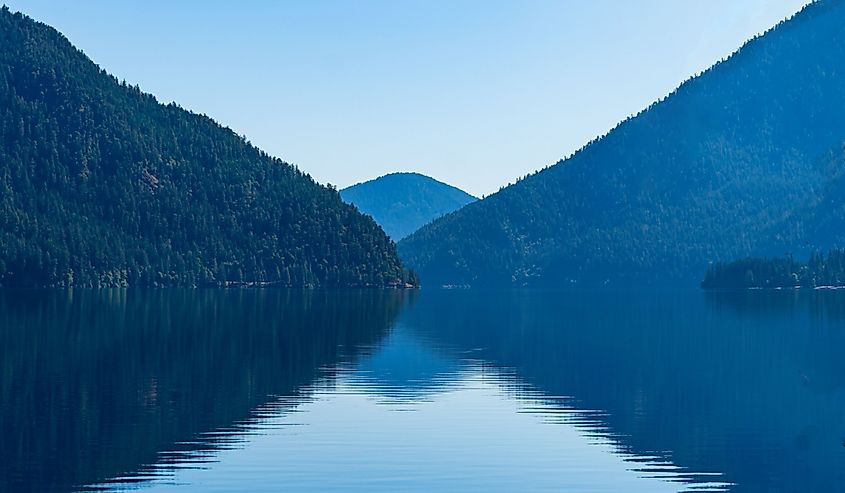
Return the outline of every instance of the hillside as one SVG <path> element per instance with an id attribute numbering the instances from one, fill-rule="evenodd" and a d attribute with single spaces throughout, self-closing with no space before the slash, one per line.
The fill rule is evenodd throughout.
<path id="1" fill-rule="evenodd" d="M 806 254 L 812 249 L 826 249 L 843 243 L 845 210 L 843 172 L 845 168 L 845 82 L 845 1 L 824 0 L 809 5 L 794 17 L 748 43 L 728 59 L 683 84 L 673 93 L 564 160 L 424 228 L 398 245 L 404 261 L 419 272 L 425 284 L 515 284 L 519 285 L 606 284 L 697 284 L 708 263 L 756 255 Z"/>
<path id="2" fill-rule="evenodd" d="M 188 112 L 174 104 L 162 105 L 152 96 L 107 74 L 54 29 L 4 7 L 0 12 L 0 262 L 0 285 L 116 286 L 133 285 L 218 285 L 233 282 L 257 282 L 291 286 L 385 285 L 401 276 L 401 266 L 392 243 L 373 221 L 341 201 L 338 191 L 319 185 L 295 167 L 260 151 L 240 136 L 203 115 Z"/>
<path id="3" fill-rule="evenodd" d="M 477 199 L 462 190 L 417 173 L 393 173 L 365 182 L 354 185 L 341 191 L 341 196 L 346 202 L 354 204 L 363 212 L 372 216 L 391 238 L 398 241 L 407 236 L 426 224 L 440 217 L 452 212 Z"/>

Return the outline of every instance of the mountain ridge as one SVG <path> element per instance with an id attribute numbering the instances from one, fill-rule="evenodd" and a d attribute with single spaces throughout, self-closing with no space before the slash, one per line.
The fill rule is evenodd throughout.
<path id="1" fill-rule="evenodd" d="M 392 172 L 376 178 L 355 184 L 340 191 L 341 196 L 346 202 L 354 204 L 363 212 L 373 217 L 391 238 L 398 241 L 435 219 L 459 209 L 478 199 L 458 188 L 417 172 Z"/>
<path id="2" fill-rule="evenodd" d="M 832 109 L 845 102 L 845 97 L 835 74 L 841 68 L 843 4 L 825 1 L 810 3 L 797 14 L 744 44 L 733 55 L 680 85 L 675 90 L 569 156 L 448 217 L 433 222 L 399 244 L 400 255 L 427 282 L 438 284 L 538 284 L 631 282 L 694 283 L 708 262 L 788 248 L 796 251 L 814 246 L 819 239 L 806 236 L 804 220 L 785 221 L 803 208 L 813 208 L 818 193 L 843 173 L 841 146 L 845 135 L 845 120 Z"/>
<path id="3" fill-rule="evenodd" d="M 403 272 L 394 245 L 373 221 L 341 201 L 338 191 L 318 184 L 295 166 L 270 156 L 209 117 L 184 110 L 174 103 L 163 105 L 153 96 L 108 74 L 54 28 L 3 7 L 0 15 L 0 143 L 0 284 L 30 286 L 224 285 L 250 283 L 290 286 L 380 286 L 398 282 Z"/>

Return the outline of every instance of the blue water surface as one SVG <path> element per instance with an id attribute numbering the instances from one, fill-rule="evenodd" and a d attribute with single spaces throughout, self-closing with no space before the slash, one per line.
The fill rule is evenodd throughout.
<path id="1" fill-rule="evenodd" d="M 716 293 L 693 291 L 541 291 L 537 290 L 305 291 L 234 289 L 230 290 L 0 291 L 0 491 L 554 491 L 659 492 L 692 491 L 839 491 L 845 480 L 845 291 L 767 291 Z"/>

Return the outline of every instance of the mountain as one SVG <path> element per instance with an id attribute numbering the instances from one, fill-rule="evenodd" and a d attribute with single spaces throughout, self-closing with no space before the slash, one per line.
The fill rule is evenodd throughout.
<path id="1" fill-rule="evenodd" d="M 450 213 L 478 199 L 457 188 L 417 173 L 393 173 L 343 189 L 340 193 L 343 200 L 356 205 L 361 211 L 372 216 L 391 238 L 398 241 L 407 236 L 426 224 L 440 217 Z"/>
<path id="2" fill-rule="evenodd" d="M 255 282 L 294 286 L 386 285 L 401 277 L 401 265 L 391 242 L 374 221 L 342 201 L 337 190 L 320 185 L 295 167 L 260 151 L 245 139 L 206 116 L 188 112 L 173 104 L 163 105 L 137 87 L 122 83 L 98 67 L 57 31 L 5 7 L 0 10 L 0 272 L 0 285 L 108 286 L 141 285 L 218 285 L 233 282 Z"/>
<path id="3" fill-rule="evenodd" d="M 697 284 L 708 263 L 756 255 L 806 254 L 812 249 L 827 249 L 845 242 L 845 12 L 845 1 L 823 0 L 807 5 L 800 13 L 749 42 L 727 59 L 681 85 L 677 90 L 567 158 L 419 230 L 399 244 L 400 254 L 409 266 L 417 270 L 425 284 L 515 284 L 519 285 L 620 284 Z"/>

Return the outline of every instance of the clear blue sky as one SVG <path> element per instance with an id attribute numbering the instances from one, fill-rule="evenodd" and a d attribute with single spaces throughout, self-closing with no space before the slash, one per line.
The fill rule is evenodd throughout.
<path id="1" fill-rule="evenodd" d="M 553 163 L 673 89 L 684 80 L 734 51 L 746 40 L 800 9 L 806 0 L 472 0 L 331 1 L 101 0 L 6 0 L 9 6 L 55 27 L 109 72 L 156 95 L 163 102 L 175 101 L 189 109 L 212 116 L 268 152 L 296 164 L 321 182 L 345 186 L 393 171 L 420 171 L 481 196 L 520 176 Z"/>

